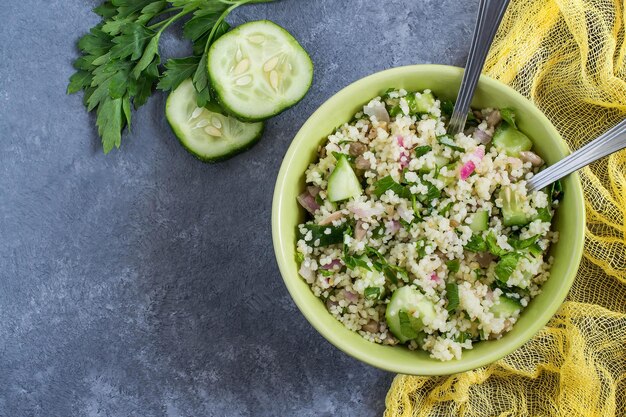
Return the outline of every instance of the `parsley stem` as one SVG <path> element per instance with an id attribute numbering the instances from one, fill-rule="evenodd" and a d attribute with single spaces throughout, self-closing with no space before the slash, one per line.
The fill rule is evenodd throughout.
<path id="1" fill-rule="evenodd" d="M 228 7 L 219 17 L 211 30 L 206 42 L 204 50 L 204 54 L 206 55 L 208 51 L 209 46 L 213 43 L 213 39 L 217 29 L 232 10 L 233 10 L 242 4 L 245 4 L 245 2 L 237 2 Z"/>
<path id="2" fill-rule="evenodd" d="M 152 25 L 147 28 L 151 29 L 155 29 L 161 26 L 159 30 L 159 34 L 163 32 L 166 28 L 177 20 L 186 15 L 190 12 L 189 11 L 185 11 L 183 10 L 170 18 L 159 22 Z"/>
<path id="3" fill-rule="evenodd" d="M 181 7 L 170 7 L 163 10 L 157 13 L 153 16 L 151 20 L 153 20 L 156 18 L 165 14 L 168 14 L 183 9 L 182 5 Z M 163 22 L 164 21 L 160 21 L 156 23 L 159 24 Z"/>

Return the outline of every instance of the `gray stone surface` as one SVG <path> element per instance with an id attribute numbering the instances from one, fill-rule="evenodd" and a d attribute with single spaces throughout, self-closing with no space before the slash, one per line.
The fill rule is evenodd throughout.
<path id="1" fill-rule="evenodd" d="M 381 416 L 385 395 L 393 375 L 360 363 L 331 346 L 302 318 L 283 285 L 274 258 L 271 240 L 270 215 L 273 186 L 283 155 L 296 131 L 315 108 L 343 86 L 375 71 L 411 63 L 464 63 L 477 1 L 473 0 L 321 0 L 315 1 L 293 0 L 241 8 L 230 17 L 232 24 L 267 17 L 289 29 L 310 53 L 315 64 L 315 80 L 309 95 L 296 107 L 269 121 L 263 140 L 250 151 L 222 164 L 208 165 L 196 161 L 177 143 L 163 116 L 165 96 L 159 92 L 135 114 L 132 132 L 124 135 L 122 149 L 103 156 L 94 128 L 94 116 L 85 112 L 79 95 L 67 96 L 64 89 L 77 53 L 74 42 L 98 20 L 90 11 L 98 1 L 60 0 L 43 1 L 25 0 L 3 3 L 0 13 L 0 416 Z M 183 55 L 188 47 L 175 32 L 163 40 L 163 55 Z"/>

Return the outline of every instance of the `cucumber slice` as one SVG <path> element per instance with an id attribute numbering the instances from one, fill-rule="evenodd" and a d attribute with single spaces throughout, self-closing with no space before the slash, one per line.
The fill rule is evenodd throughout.
<path id="1" fill-rule="evenodd" d="M 169 94 L 166 105 L 166 117 L 174 133 L 185 148 L 198 159 L 207 162 L 214 162 L 227 159 L 253 146 L 261 137 L 264 126 L 263 122 L 253 123 L 246 123 L 221 113 L 219 107 L 214 105 L 210 110 L 206 108 L 198 108 L 196 104 L 196 91 L 190 78 L 180 84 L 176 89 Z"/>
<path id="2" fill-rule="evenodd" d="M 336 165 L 328 180 L 327 194 L 330 201 L 335 202 L 344 200 L 361 195 L 362 191 L 362 187 L 345 154 L 340 154 Z"/>
<path id="3" fill-rule="evenodd" d="M 210 48 L 208 56 L 208 71 L 212 87 L 223 107 L 230 113 L 242 120 L 251 121 L 264 120 L 281 112 L 294 105 L 304 97 L 312 82 L 313 66 L 310 57 L 295 39 L 284 29 L 270 21 L 263 20 L 246 23 L 237 27 L 219 38 Z"/>
<path id="4" fill-rule="evenodd" d="M 503 187 L 500 192 L 499 195 L 503 202 L 502 210 L 503 222 L 504 226 L 523 226 L 529 223 L 531 220 L 527 214 L 521 209 L 522 203 L 518 195 L 508 187 Z"/>
<path id="5" fill-rule="evenodd" d="M 474 233 L 478 233 L 487 230 L 489 221 L 488 216 L 488 212 L 485 210 L 478 210 L 472 217 L 472 221 L 469 226 Z"/>
<path id="6" fill-rule="evenodd" d="M 440 155 L 435 155 L 434 157 L 435 165 L 437 168 L 441 168 L 449 164 L 450 162 L 450 160 Z"/>
<path id="7" fill-rule="evenodd" d="M 517 312 L 523 309 L 522 305 L 517 300 L 501 295 L 496 302 L 490 309 L 490 310 L 496 317 L 501 318 L 505 318 L 513 316 Z"/>
<path id="8" fill-rule="evenodd" d="M 443 167 L 449 164 L 450 160 L 440 155 L 434 155 L 432 161 L 433 163 L 434 161 L 434 167 L 430 160 L 429 162 L 424 166 L 419 169 L 420 174 L 421 173 L 428 173 L 434 171 Z"/>
<path id="9" fill-rule="evenodd" d="M 406 99 L 409 106 L 409 115 L 428 113 L 434 104 L 435 99 L 431 92 L 426 93 L 421 93 L 409 94 Z"/>
<path id="10" fill-rule="evenodd" d="M 416 338 L 424 327 L 421 317 L 428 317 L 433 321 L 437 315 L 433 303 L 426 298 L 419 290 L 411 286 L 404 286 L 394 291 L 387 307 L 385 315 L 387 324 L 390 330 L 402 343 Z M 417 312 L 419 317 L 413 315 Z"/>
<path id="11" fill-rule="evenodd" d="M 532 142 L 527 136 L 512 126 L 505 122 L 502 122 L 495 131 L 493 136 L 492 143 L 499 151 L 504 151 L 508 156 L 518 157 L 520 151 L 529 151 L 532 147 Z"/>

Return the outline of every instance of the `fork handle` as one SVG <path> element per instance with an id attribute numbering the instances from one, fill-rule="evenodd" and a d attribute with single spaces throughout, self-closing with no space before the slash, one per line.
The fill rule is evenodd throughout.
<path id="1" fill-rule="evenodd" d="M 474 92 L 490 47 L 497 30 L 510 0 L 480 0 L 477 20 L 474 30 L 473 37 L 465 69 L 456 102 L 450 120 L 448 128 L 448 133 L 455 135 L 463 130 Z"/>
<path id="2" fill-rule="evenodd" d="M 527 183 L 527 187 L 529 191 L 539 190 L 577 170 L 597 160 L 620 150 L 626 148 L 626 119 L 625 119 L 609 130 L 600 136 L 556 163 L 550 166 L 533 177 Z"/>

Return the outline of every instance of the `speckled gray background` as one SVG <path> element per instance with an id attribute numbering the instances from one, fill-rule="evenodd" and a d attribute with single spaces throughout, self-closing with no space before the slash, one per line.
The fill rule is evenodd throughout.
<path id="1" fill-rule="evenodd" d="M 269 121 L 264 138 L 253 150 L 217 166 L 202 164 L 186 153 L 171 133 L 163 115 L 165 96 L 159 92 L 134 115 L 132 132 L 124 135 L 122 149 L 103 156 L 94 128 L 94 117 L 85 112 L 79 95 L 64 95 L 78 38 L 98 21 L 90 11 L 98 2 L 93 0 L 3 1 L 0 14 L 0 417 L 34 416 L 375 416 L 383 414 L 385 395 L 393 375 L 359 363 L 331 346 L 308 324 L 292 302 L 282 282 L 273 255 L 270 225 L 271 196 L 279 166 L 293 135 L 313 110 L 340 88 L 368 74 L 394 66 L 415 63 L 464 63 L 477 0 L 290 0 L 238 9 L 229 19 L 232 24 L 267 17 L 288 28 L 310 53 L 315 65 L 315 79 L 310 92 L 298 106 Z M 185 54 L 187 46 L 175 32 L 162 40 L 164 56 Z"/>

